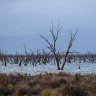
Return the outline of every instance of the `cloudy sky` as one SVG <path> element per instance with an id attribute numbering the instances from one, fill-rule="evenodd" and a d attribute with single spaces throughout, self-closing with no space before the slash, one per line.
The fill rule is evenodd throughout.
<path id="1" fill-rule="evenodd" d="M 14 53 L 17 51 L 21 53 L 25 51 L 24 50 L 23 45 L 26 45 L 27 50 L 36 50 L 44 48 L 46 48 L 46 44 L 39 36 L 39 34 L 41 34 L 45 36 L 50 39 L 51 39 L 49 31 L 49 29 L 53 23 L 54 28 L 54 32 L 57 28 L 58 23 L 58 19 L 59 17 L 59 21 L 62 27 L 62 29 L 59 36 L 58 45 L 58 49 L 62 50 L 66 50 L 66 48 L 68 41 L 69 35 L 70 37 L 69 31 L 75 32 L 75 31 L 78 27 L 78 33 L 72 49 L 81 53 L 85 53 L 89 51 L 94 52 L 96 52 L 96 43 L 95 45 L 96 39 L 96 0 L 0 0 L 0 49 L 9 53 Z"/>

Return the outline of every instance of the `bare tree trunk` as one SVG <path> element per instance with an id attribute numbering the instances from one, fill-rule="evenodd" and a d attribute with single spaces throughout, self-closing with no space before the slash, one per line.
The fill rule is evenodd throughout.
<path id="1" fill-rule="evenodd" d="M 73 35 L 71 32 L 71 36 L 70 39 L 66 53 L 65 53 L 63 65 L 62 64 L 61 70 L 63 70 L 66 63 L 68 59 L 68 55 L 70 52 L 70 50 L 72 46 L 73 42 L 75 39 L 76 33 L 77 35 L 78 30 L 76 30 L 76 31 Z"/>

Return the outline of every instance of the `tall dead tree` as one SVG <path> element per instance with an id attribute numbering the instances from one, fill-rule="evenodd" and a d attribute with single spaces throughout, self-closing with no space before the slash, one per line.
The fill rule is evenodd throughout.
<path id="1" fill-rule="evenodd" d="M 68 59 L 67 58 L 68 58 L 68 55 L 72 46 L 73 42 L 75 40 L 75 37 L 77 33 L 77 31 L 74 34 L 70 33 L 71 34 L 70 40 L 68 44 L 68 48 L 67 48 L 67 51 L 65 52 L 64 61 L 61 67 L 60 67 L 60 61 L 59 62 L 58 51 L 56 47 L 57 41 L 58 40 L 59 32 L 61 31 L 61 28 L 63 28 L 60 26 L 60 24 L 58 24 L 58 28 L 57 28 L 57 31 L 55 33 L 53 29 L 53 25 L 52 28 L 50 29 L 50 32 L 52 37 L 52 40 L 53 42 L 50 42 L 47 38 L 40 34 L 40 37 L 43 38 L 47 42 L 48 46 L 47 47 L 50 50 L 50 52 L 52 52 L 56 61 L 57 67 L 58 70 L 63 70 L 64 67 Z M 56 33 L 56 34 L 55 34 Z"/>

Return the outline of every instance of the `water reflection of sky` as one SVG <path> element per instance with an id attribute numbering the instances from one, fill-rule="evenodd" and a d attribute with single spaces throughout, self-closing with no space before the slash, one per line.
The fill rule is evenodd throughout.
<path id="1" fill-rule="evenodd" d="M 49 38 L 49 34 L 48 33 L 52 22 L 54 26 L 54 29 L 56 29 L 57 23 L 59 18 L 60 23 L 62 26 L 62 31 L 60 34 L 61 41 L 60 38 L 58 44 L 61 50 L 67 45 L 65 41 L 67 41 L 69 34 L 69 32 L 67 31 L 71 30 L 74 32 L 77 27 L 78 27 L 79 31 L 77 35 L 76 42 L 75 40 L 73 49 L 81 52 L 85 52 L 90 51 L 96 52 L 96 44 L 95 46 L 96 37 L 95 39 L 96 33 L 96 1 L 94 0 L 0 0 L 0 48 L 7 51 L 12 53 L 13 52 L 17 51 L 22 52 L 21 50 L 23 50 L 22 45 L 24 44 L 28 47 L 29 51 L 31 49 L 35 50 L 40 49 L 42 49 L 43 46 L 46 46 L 44 42 L 38 35 L 39 33 L 43 34 L 47 37 Z"/>

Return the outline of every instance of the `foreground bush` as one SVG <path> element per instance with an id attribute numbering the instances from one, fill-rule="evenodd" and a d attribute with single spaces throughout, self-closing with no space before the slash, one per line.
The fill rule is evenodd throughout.
<path id="1" fill-rule="evenodd" d="M 50 74 L 52 73 L 48 74 L 47 73 L 44 75 L 40 75 L 42 74 L 35 76 L 23 75 L 19 74 L 13 75 L 0 74 L 0 96 L 96 96 L 96 75 L 91 75 L 93 74 L 89 75 L 82 76 L 79 74 L 73 75 L 73 76 L 69 74 L 62 73 L 56 74 Z"/>

